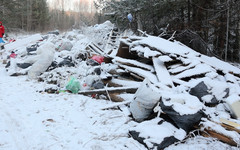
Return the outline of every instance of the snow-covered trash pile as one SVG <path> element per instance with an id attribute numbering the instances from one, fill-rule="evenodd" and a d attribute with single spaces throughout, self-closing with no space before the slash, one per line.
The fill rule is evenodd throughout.
<path id="1" fill-rule="evenodd" d="M 6 71 L 9 76 L 27 75 L 29 80 L 34 82 L 38 81 L 46 84 L 45 89 L 35 91 L 40 93 L 59 94 L 86 95 L 92 98 L 107 100 L 114 102 L 123 102 L 107 106 L 100 110 L 105 111 L 112 109 L 117 109 L 127 114 L 127 117 L 131 117 L 131 121 L 125 121 L 130 127 L 123 135 L 132 138 L 142 144 L 148 149 L 166 149 L 169 147 L 181 147 L 183 142 L 190 143 L 193 138 L 205 138 L 212 137 L 229 145 L 234 149 L 239 146 L 240 132 L 240 83 L 240 69 L 230 64 L 213 57 L 208 57 L 197 52 L 176 41 L 172 42 L 158 37 L 150 36 L 142 37 L 136 36 L 120 39 L 120 35 L 110 21 L 105 22 L 105 23 L 80 30 L 75 30 L 60 34 L 58 30 L 42 36 L 38 34 L 22 39 L 16 39 L 16 41 L 5 45 L 5 51 L 1 56 L 6 64 Z"/>
<path id="2" fill-rule="evenodd" d="M 5 45 L 6 49 L 5 55 L 9 55 L 12 51 L 18 56 L 13 59 L 8 59 L 7 56 L 4 59 L 8 61 L 8 65 L 6 67 L 9 75 L 23 75 L 28 74 L 29 79 L 37 79 L 38 81 L 42 81 L 55 85 L 50 87 L 56 91 L 60 90 L 64 90 L 70 77 L 74 77 L 81 82 L 81 88 L 82 90 L 103 88 L 103 83 L 100 79 L 109 78 L 105 70 L 107 69 L 108 71 L 115 68 L 114 65 L 109 66 L 109 64 L 101 63 L 104 62 L 104 58 L 102 49 L 97 47 L 107 43 L 103 40 L 100 45 L 94 43 L 94 39 L 96 40 L 97 38 L 102 39 L 102 35 L 103 37 L 108 38 L 110 32 L 114 26 L 111 22 L 108 21 L 104 23 L 90 28 L 88 29 L 80 31 L 79 30 L 75 30 L 61 34 L 57 31 L 50 32 L 46 35 L 40 36 L 42 35 L 38 34 L 25 38 L 21 39 L 16 39 L 16 41 Z M 90 32 L 94 33 L 95 38 L 91 37 L 81 34 L 79 34 L 83 32 Z M 92 75 L 96 75 L 94 80 L 89 78 Z M 50 91 L 48 89 L 44 91 Z"/>
<path id="3" fill-rule="evenodd" d="M 209 135 L 222 141 L 234 146 L 239 146 L 240 131 L 238 126 L 240 122 L 238 119 L 239 115 L 240 89 L 239 85 L 240 79 L 240 69 L 230 64 L 217 59 L 213 57 L 209 57 L 201 54 L 193 50 L 178 42 L 173 42 L 157 37 L 152 36 L 138 37 L 133 36 L 126 39 L 122 39 L 117 56 L 112 61 L 120 67 L 130 73 L 133 78 L 141 80 L 148 78 L 152 85 L 147 87 L 158 92 L 152 95 L 149 89 L 141 92 L 142 96 L 137 98 L 145 100 L 137 102 L 135 97 L 130 105 L 130 110 L 135 120 L 138 121 L 150 120 L 153 118 L 162 118 L 176 127 L 183 130 L 188 134 L 195 131 L 203 136 L 209 137 Z M 139 133 L 137 140 L 150 148 Z M 222 128 L 215 129 L 210 123 L 220 126 Z M 159 96 L 158 101 L 151 95 Z M 230 131 L 236 134 L 224 134 Z M 151 137 L 151 132 L 144 137 Z M 153 102 L 150 107 L 149 102 Z M 228 120 L 228 122 L 223 122 L 223 120 Z M 136 105 L 133 109 L 132 105 Z M 153 145 L 159 143 L 155 142 Z"/>

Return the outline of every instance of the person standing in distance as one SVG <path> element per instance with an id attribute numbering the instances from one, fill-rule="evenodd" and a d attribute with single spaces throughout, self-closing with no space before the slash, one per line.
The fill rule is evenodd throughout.
<path id="1" fill-rule="evenodd" d="M 5 30 L 4 25 L 3 27 L 1 20 L 0 23 L 0 43 L 5 43 L 2 39 L 5 32 Z"/>
<path id="2" fill-rule="evenodd" d="M 132 14 L 130 12 L 127 16 L 128 19 L 130 23 L 132 22 L 133 18 Z"/>

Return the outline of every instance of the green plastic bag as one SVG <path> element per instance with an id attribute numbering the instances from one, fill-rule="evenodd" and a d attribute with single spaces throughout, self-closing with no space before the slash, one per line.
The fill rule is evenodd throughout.
<path id="1" fill-rule="evenodd" d="M 72 77 L 71 76 L 66 86 L 66 89 L 70 91 L 75 94 L 79 92 L 78 91 L 80 90 L 80 83 L 76 78 Z"/>

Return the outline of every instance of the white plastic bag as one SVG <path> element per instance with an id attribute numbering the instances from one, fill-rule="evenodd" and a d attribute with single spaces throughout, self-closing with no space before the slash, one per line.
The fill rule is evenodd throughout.
<path id="1" fill-rule="evenodd" d="M 38 48 L 37 53 L 39 57 L 34 57 L 39 59 L 33 64 L 28 72 L 28 75 L 29 79 L 36 79 L 38 75 L 39 76 L 42 73 L 46 71 L 47 69 L 51 64 L 53 60 L 55 51 L 55 48 L 53 44 L 49 42 L 46 43 Z"/>
<path id="2" fill-rule="evenodd" d="M 130 110 L 132 114 L 134 119 L 137 121 L 142 121 L 148 117 L 151 113 L 152 112 L 154 107 L 158 102 L 160 99 L 160 93 L 159 93 L 153 88 L 151 88 L 155 85 L 152 85 L 148 79 L 145 79 L 141 85 L 138 89 L 135 94 L 134 99 L 130 104 Z"/>

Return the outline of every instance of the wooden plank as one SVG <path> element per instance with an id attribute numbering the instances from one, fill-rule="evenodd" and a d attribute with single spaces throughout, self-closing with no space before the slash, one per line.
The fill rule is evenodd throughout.
<path id="1" fill-rule="evenodd" d="M 125 65 L 117 64 L 122 68 L 123 68 L 129 72 L 133 73 L 144 79 L 147 78 L 153 83 L 157 83 L 158 81 L 157 77 L 156 76 L 156 75 L 149 71 L 144 70 L 140 68 L 127 66 Z"/>
<path id="2" fill-rule="evenodd" d="M 142 82 L 145 78 L 138 75 L 134 73 L 130 73 L 130 75 L 139 80 L 142 80 Z"/>
<path id="3" fill-rule="evenodd" d="M 237 123 L 223 118 L 220 118 L 220 121 L 224 124 L 237 128 L 240 128 L 240 124 Z"/>
<path id="4" fill-rule="evenodd" d="M 233 127 L 229 125 L 225 124 L 219 124 L 226 129 L 231 131 L 235 131 L 239 133 L 240 135 L 240 130 Z"/>
<path id="5" fill-rule="evenodd" d="M 169 86 L 170 87 L 174 87 L 171 77 L 163 62 L 159 59 L 155 57 L 151 60 L 153 60 L 153 64 L 155 69 L 158 80 L 165 85 Z"/>
<path id="6" fill-rule="evenodd" d="M 107 87 L 128 87 L 133 85 L 137 87 L 141 87 L 140 86 L 142 82 L 139 82 L 132 80 L 124 78 L 118 77 L 119 78 L 114 78 L 106 80 L 103 80 L 104 84 L 107 85 L 109 86 Z"/>
<path id="7" fill-rule="evenodd" d="M 98 46 L 93 43 L 92 43 L 88 45 L 88 47 L 97 53 L 101 55 L 103 55 L 103 50 L 98 47 Z"/>
<path id="8" fill-rule="evenodd" d="M 109 95 L 112 101 L 115 102 L 122 102 L 125 100 L 118 95 L 121 93 L 110 93 Z"/>
<path id="9" fill-rule="evenodd" d="M 118 49 L 116 56 L 117 56 L 128 59 L 136 59 L 139 57 L 136 55 L 134 55 L 130 53 L 129 49 L 129 45 L 125 44 L 126 43 L 121 42 Z"/>
<path id="10" fill-rule="evenodd" d="M 201 134 L 203 135 L 201 136 L 207 137 L 211 137 L 216 138 L 223 142 L 233 146 L 237 146 L 238 144 L 231 138 L 222 134 L 216 132 L 212 130 L 209 130 L 205 129 Z"/>
<path id="11" fill-rule="evenodd" d="M 145 70 L 153 72 L 154 69 L 152 65 L 147 65 L 149 64 L 142 63 L 138 61 L 130 59 L 126 59 L 118 57 L 116 57 L 112 60 L 117 62 L 119 63 L 133 67 L 137 67 Z"/>
<path id="12" fill-rule="evenodd" d="M 106 86 L 107 83 L 109 87 L 123 87 L 123 85 L 118 84 L 108 80 L 103 80 L 103 82 Z"/>
<path id="13" fill-rule="evenodd" d="M 239 127 L 240 129 L 240 124 L 237 123 L 223 118 L 220 118 L 221 125 L 220 123 L 220 125 L 226 129 L 229 130 L 238 132 L 240 135 L 240 131 Z"/>
<path id="14" fill-rule="evenodd" d="M 119 106 L 124 105 L 131 103 L 131 99 L 130 101 L 126 101 L 113 104 L 106 106 L 108 107 L 101 108 L 101 110 L 111 109 Z"/>
<path id="15" fill-rule="evenodd" d="M 225 126 L 223 123 L 211 121 L 212 120 L 205 119 L 204 122 L 201 123 L 200 127 L 199 126 L 195 128 L 200 128 L 201 131 L 201 135 L 205 137 L 211 137 L 216 138 L 221 141 L 228 144 L 233 146 L 237 146 L 238 144 L 235 138 L 239 138 L 238 134 L 235 130 L 231 130 L 230 128 L 226 128 L 226 124 Z M 238 137 L 236 137 L 237 135 Z"/>
<path id="16" fill-rule="evenodd" d="M 113 31 L 112 29 L 108 38 L 107 43 L 104 49 L 104 52 L 107 54 L 109 54 L 109 52 L 111 49 L 109 51 L 108 46 L 110 43 L 111 38 L 112 38 Z"/>
<path id="17" fill-rule="evenodd" d="M 138 88 L 136 87 L 118 87 L 116 88 L 110 87 L 103 89 L 87 90 L 79 91 L 78 94 L 88 95 L 95 94 L 106 94 L 107 92 L 110 93 L 121 93 L 125 92 L 130 93 L 134 93 L 136 92 Z"/>
<path id="18" fill-rule="evenodd" d="M 208 65 L 204 64 L 199 64 L 197 65 L 193 68 L 188 69 L 174 76 L 174 78 L 183 79 L 183 80 L 187 78 L 195 78 L 199 76 L 205 76 L 206 73 L 212 72 L 212 68 Z M 203 68 L 205 69 L 202 69 Z"/>

